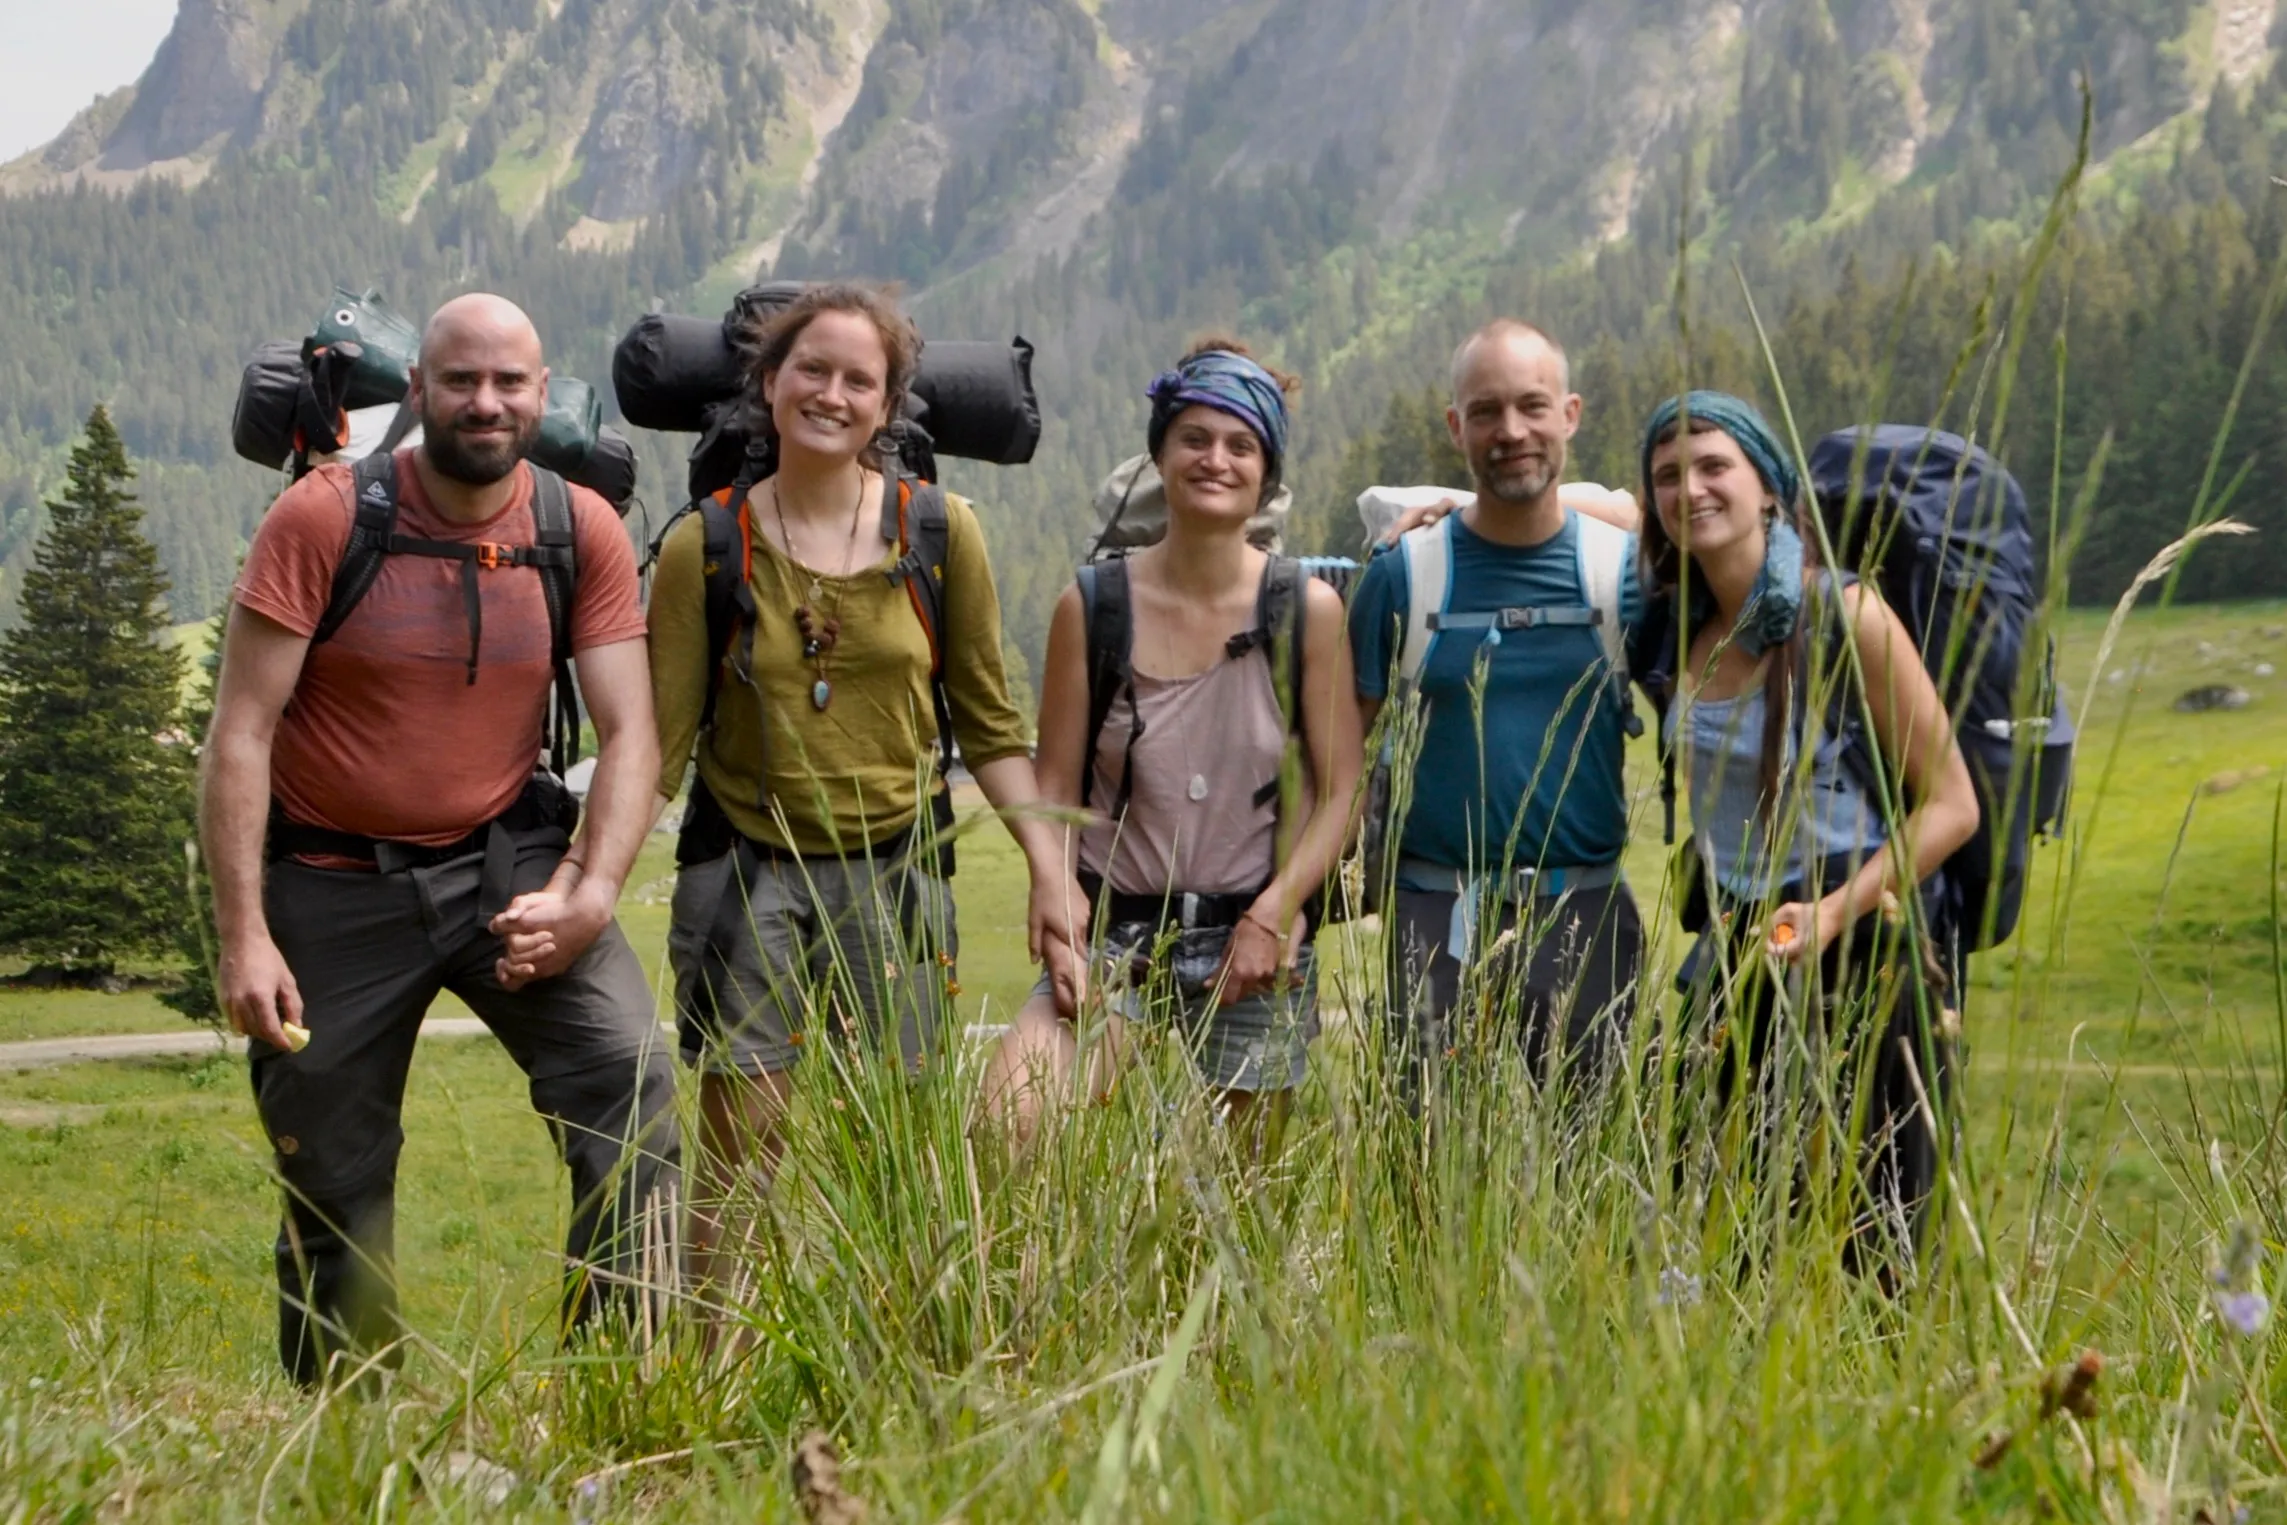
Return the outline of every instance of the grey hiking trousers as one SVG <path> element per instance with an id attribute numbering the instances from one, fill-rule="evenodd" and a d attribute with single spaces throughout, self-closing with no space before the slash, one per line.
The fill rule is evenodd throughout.
<path id="1" fill-rule="evenodd" d="M 1497 1038 L 1521 1043 L 1530 1072 L 1543 1083 L 1562 1078 L 1577 1092 L 1603 1085 L 1626 1046 L 1645 937 L 1634 898 L 1624 881 L 1485 907 L 1467 963 L 1453 949 L 1457 893 L 1398 888 L 1385 937 L 1392 1034 L 1399 1041 L 1402 1083 L 1409 1106 L 1416 1106 L 1431 1077 L 1463 1047 L 1479 1048 Z"/>
<path id="2" fill-rule="evenodd" d="M 615 921 L 565 974 L 510 992 L 496 983 L 493 966 L 502 949 L 479 906 L 484 859 L 481 852 L 434 866 L 386 873 L 315 868 L 287 860 L 271 864 L 264 898 L 272 935 L 300 987 L 312 1040 L 299 1055 L 253 1045 L 252 1085 L 286 1199 L 276 1252 L 281 1359 L 290 1377 L 305 1385 L 319 1381 L 333 1352 L 374 1352 L 400 1332 L 393 1263 L 395 1190 L 404 1092 L 421 1019 L 440 992 L 451 990 L 485 1021 L 529 1079 L 529 1092 L 570 1172 L 573 1199 L 564 1304 L 566 1327 L 589 1317 L 636 1273 L 645 1234 L 669 1232 L 677 1155 L 671 1074 L 648 980 Z M 543 887 L 565 850 L 564 834 L 552 829 L 516 837 L 511 893 Z"/>

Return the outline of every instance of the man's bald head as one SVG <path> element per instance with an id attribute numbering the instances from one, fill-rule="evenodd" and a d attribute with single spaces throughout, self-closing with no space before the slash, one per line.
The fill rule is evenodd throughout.
<path id="1" fill-rule="evenodd" d="M 437 346 L 464 343 L 471 340 L 513 348 L 528 348 L 534 369 L 541 365 L 542 349 L 538 331 L 527 314 L 509 299 L 490 293 L 468 293 L 446 302 L 433 313 L 423 331 L 420 348 L 421 365 L 428 367 Z"/>
<path id="2" fill-rule="evenodd" d="M 513 303 L 493 294 L 471 293 L 440 306 L 426 324 L 408 398 L 422 425 L 421 451 L 431 467 L 446 478 L 475 487 L 487 487 L 506 478 L 537 442 L 548 378 L 539 337 L 529 317 Z"/>
<path id="3" fill-rule="evenodd" d="M 1482 350 L 1494 347 L 1552 355 L 1555 361 L 1558 391 L 1569 392 L 1569 361 L 1563 346 L 1537 327 L 1521 320 L 1503 317 L 1492 320 L 1463 340 L 1453 354 L 1450 372 L 1451 399 L 1457 408 L 1463 404 L 1465 382 L 1473 361 Z"/>

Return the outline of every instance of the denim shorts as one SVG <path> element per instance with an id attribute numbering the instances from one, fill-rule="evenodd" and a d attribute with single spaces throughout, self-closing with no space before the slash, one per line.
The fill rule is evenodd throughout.
<path id="1" fill-rule="evenodd" d="M 1099 962 L 1098 973 L 1109 1008 L 1130 1024 L 1171 1029 L 1185 1038 L 1207 1082 L 1220 1089 L 1254 1093 L 1298 1088 L 1305 1077 L 1308 1047 L 1320 1032 L 1315 951 L 1307 945 L 1296 950 L 1293 985 L 1225 1006 L 1216 1006 L 1213 991 L 1199 988 L 1199 981 L 1170 978 L 1173 968 L 1207 961 L 1206 932 L 1202 928 L 1181 934 L 1182 958 L 1169 958 L 1166 949 L 1145 970 L 1131 953 L 1119 950 Z M 1135 946 L 1115 926 L 1106 940 L 1109 949 L 1122 950 Z M 1044 976 L 1034 989 L 1035 996 L 1052 993 L 1052 982 Z M 1227 942 L 1229 929 L 1214 929 L 1215 935 Z"/>

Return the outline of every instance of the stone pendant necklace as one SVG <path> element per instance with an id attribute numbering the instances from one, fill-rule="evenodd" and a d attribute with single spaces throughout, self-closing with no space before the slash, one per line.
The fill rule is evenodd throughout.
<path id="1" fill-rule="evenodd" d="M 821 610 L 824 599 L 824 577 L 813 569 L 803 568 L 811 572 L 807 596 L 797 603 L 792 613 L 802 642 L 803 658 L 812 663 L 815 676 L 810 692 L 813 709 L 823 713 L 831 702 L 833 691 L 828 669 L 841 629 L 839 610 L 846 589 L 842 578 L 836 578 L 831 609 Z M 853 509 L 849 541 L 842 559 L 842 575 L 845 579 L 856 552 L 865 496 L 865 476 L 861 469 L 858 497 Z M 784 516 L 782 499 L 773 480 L 772 501 L 789 561 L 800 567 Z"/>

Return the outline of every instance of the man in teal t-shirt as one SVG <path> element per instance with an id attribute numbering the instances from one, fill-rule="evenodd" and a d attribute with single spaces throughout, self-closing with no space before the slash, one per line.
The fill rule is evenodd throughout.
<path id="1" fill-rule="evenodd" d="M 1530 325 L 1502 319 L 1477 332 L 1456 351 L 1448 426 L 1475 479 L 1476 502 L 1423 534 L 1445 534 L 1451 580 L 1417 682 L 1427 712 L 1403 821 L 1393 826 L 1395 894 L 1386 910 L 1393 1018 L 1404 1035 L 1413 1082 L 1456 1041 L 1448 1026 L 1467 971 L 1499 983 L 1489 1010 L 1514 1017 L 1535 1075 L 1597 1076 L 1617 1053 L 1631 1014 L 1643 937 L 1637 909 L 1617 867 L 1630 824 L 1622 772 L 1628 695 L 1615 684 L 1583 571 L 1581 516 L 1559 502 L 1558 487 L 1581 410 L 1561 347 Z M 1389 552 L 1372 560 L 1351 603 L 1350 632 L 1368 725 L 1393 691 L 1410 596 L 1406 554 Z M 1630 533 L 1617 586 L 1622 629 L 1634 625 L 1641 603 Z"/>

